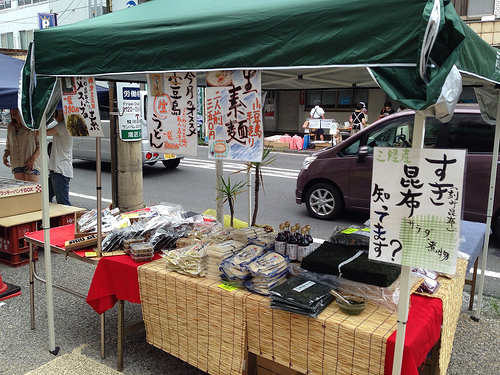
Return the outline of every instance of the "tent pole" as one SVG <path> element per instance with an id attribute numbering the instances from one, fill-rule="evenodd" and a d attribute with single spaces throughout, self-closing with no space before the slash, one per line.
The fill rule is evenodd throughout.
<path id="1" fill-rule="evenodd" d="M 251 172 L 251 168 L 249 168 L 247 175 L 247 179 L 248 199 L 248 226 L 250 226 L 252 221 L 252 211 L 251 207 L 252 199 L 252 191 L 251 187 L 252 179 Z"/>
<path id="2" fill-rule="evenodd" d="M 218 159 L 215 161 L 216 181 L 216 185 L 215 183 L 216 189 L 216 219 L 222 224 L 223 228 L 224 226 L 223 201 L 222 188 L 223 166 L 223 160 Z"/>
<path id="3" fill-rule="evenodd" d="M 53 303 L 52 269 L 51 260 L 50 231 L 49 198 L 48 160 L 47 147 L 47 139 L 46 114 L 44 113 L 41 120 L 39 136 L 41 167 L 42 171 L 41 175 L 42 195 L 42 225 L 44 233 L 44 249 L 45 263 L 46 285 L 47 311 L 49 339 L 49 352 L 57 356 L 60 348 L 55 346 L 54 308 Z"/>
<path id="4" fill-rule="evenodd" d="M 496 126 L 493 152 L 490 179 L 490 185 L 487 210 L 487 214 L 485 234 L 483 249 L 481 255 L 481 272 L 478 293 L 478 297 L 474 314 L 475 315 L 470 318 L 476 321 L 479 321 L 481 315 L 482 299 L 484 287 L 487 258 L 489 246 L 489 240 L 493 211 L 493 206 L 495 194 L 499 150 L 500 134 L 500 99 L 500 95 L 497 101 L 497 105 Z M 469 298 L 474 298 L 473 292 Z"/>
<path id="5" fill-rule="evenodd" d="M 102 209 L 101 196 L 102 191 L 101 182 L 101 138 L 96 136 L 96 186 L 97 208 L 97 227 L 98 243 L 97 241 L 98 256 L 101 257 L 102 255 L 102 217 L 101 213 Z"/>
<path id="6" fill-rule="evenodd" d="M 392 374 L 395 375 L 399 375 L 401 372 L 403 356 L 406 325 L 408 318 L 410 300 L 411 280 L 411 270 L 410 266 L 402 265 L 400 289 L 398 307 L 397 329 Z M 425 131 L 425 113 L 417 112 L 416 110 L 415 115 L 414 128 L 412 140 L 412 147 L 419 149 L 423 148 L 423 143 Z"/>

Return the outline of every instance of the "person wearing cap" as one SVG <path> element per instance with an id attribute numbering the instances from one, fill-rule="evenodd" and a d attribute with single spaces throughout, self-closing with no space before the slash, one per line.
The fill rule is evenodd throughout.
<path id="1" fill-rule="evenodd" d="M 314 103 L 315 107 L 310 111 L 310 118 L 313 119 L 325 119 L 325 112 L 321 106 L 321 101 L 319 100 L 315 100 Z M 316 135 L 319 135 L 321 141 L 324 141 L 324 131 L 321 127 L 321 124 L 319 129 L 313 129 L 315 130 L 310 132 L 313 134 L 313 141 L 316 141 Z"/>

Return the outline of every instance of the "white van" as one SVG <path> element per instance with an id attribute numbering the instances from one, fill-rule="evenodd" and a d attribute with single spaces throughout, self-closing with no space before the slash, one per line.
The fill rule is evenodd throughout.
<path id="1" fill-rule="evenodd" d="M 177 155 L 160 153 L 156 151 L 151 151 L 149 146 L 147 122 L 146 120 L 147 106 L 147 91 L 141 91 L 142 137 L 142 164 L 153 165 L 160 160 L 167 169 L 173 169 L 177 167 L 183 157 Z M 92 137 L 75 137 L 73 140 L 73 158 L 78 159 L 96 161 L 96 140 Z M 101 120 L 101 125 L 105 136 L 101 140 L 101 161 L 111 163 L 110 128 L 110 120 Z"/>

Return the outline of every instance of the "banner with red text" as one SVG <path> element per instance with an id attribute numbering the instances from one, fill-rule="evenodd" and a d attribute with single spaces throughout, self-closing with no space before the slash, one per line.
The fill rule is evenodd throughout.
<path id="1" fill-rule="evenodd" d="M 158 73 L 148 74 L 148 93 L 147 118 L 150 148 L 164 153 L 188 155 L 197 155 L 197 147 L 198 143 L 197 134 L 197 96 L 196 77 L 195 73 Z"/>
<path id="2" fill-rule="evenodd" d="M 262 124 L 261 93 L 261 72 L 257 70 L 243 70 L 239 71 L 211 71 L 206 73 L 207 86 L 206 101 L 206 121 L 209 151 L 209 157 L 214 159 L 235 160 L 254 162 L 260 162 L 262 158 L 264 139 Z"/>

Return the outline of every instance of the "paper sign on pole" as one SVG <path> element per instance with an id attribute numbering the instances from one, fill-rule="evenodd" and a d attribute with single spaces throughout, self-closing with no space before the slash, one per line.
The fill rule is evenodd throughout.
<path id="1" fill-rule="evenodd" d="M 247 161 L 252 162 L 260 162 L 262 158 L 264 139 L 262 124 L 261 93 L 261 72 L 257 70 L 244 70 L 240 71 L 212 71 L 206 73 L 207 83 L 206 98 L 206 113 L 209 150 L 209 157 L 214 159 Z"/>
<path id="2" fill-rule="evenodd" d="M 119 122 L 119 131 L 120 139 L 124 141 L 134 141 L 141 140 L 142 130 L 140 92 L 140 85 L 136 83 L 125 83 L 117 82 L 117 100 L 119 116 L 118 118 Z"/>
<path id="3" fill-rule="evenodd" d="M 150 149 L 172 154 L 197 155 L 197 112 L 196 107 L 197 101 L 196 74 L 188 72 L 189 73 L 160 73 L 148 74 L 148 103 L 147 118 Z"/>
<path id="4" fill-rule="evenodd" d="M 378 147 L 374 149 L 370 221 L 370 229 L 371 235 L 369 253 L 370 259 L 454 274 L 456 269 L 456 263 L 459 240 L 460 218 L 462 207 L 463 185 L 466 150 L 388 148 Z"/>
<path id="5" fill-rule="evenodd" d="M 63 77 L 61 80 L 61 87 L 63 108 L 65 123 L 70 135 L 75 137 L 77 136 L 104 137 L 101 125 L 97 94 L 96 83 L 93 77 Z"/>

